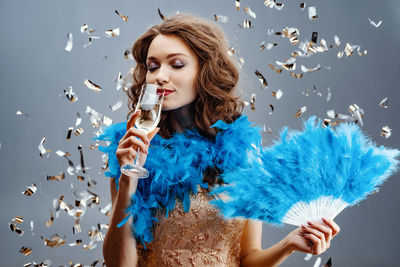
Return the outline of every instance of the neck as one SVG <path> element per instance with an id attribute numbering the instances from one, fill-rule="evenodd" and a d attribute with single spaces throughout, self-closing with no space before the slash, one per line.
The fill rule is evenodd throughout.
<path id="1" fill-rule="evenodd" d="M 171 132 L 178 132 L 178 133 L 182 132 L 186 129 L 190 129 L 196 127 L 195 124 L 195 101 L 192 101 L 192 102 L 185 105 L 176 109 L 164 111 L 165 116 L 166 114 L 167 120 L 167 125 Z"/>

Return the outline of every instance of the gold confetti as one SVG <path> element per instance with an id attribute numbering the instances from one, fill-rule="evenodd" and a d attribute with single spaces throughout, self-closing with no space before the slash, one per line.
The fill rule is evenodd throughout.
<path id="1" fill-rule="evenodd" d="M 62 246 L 63 245 L 66 243 L 65 236 L 62 239 L 58 234 L 54 234 L 50 239 L 46 238 L 45 239 L 42 235 L 41 238 L 44 242 L 44 245 L 48 247 L 53 247 L 53 248 Z"/>
<path id="2" fill-rule="evenodd" d="M 82 231 L 81 227 L 79 223 L 80 223 L 80 219 L 78 218 L 75 222 L 75 223 L 73 227 L 73 234 L 81 233 Z"/>
<path id="3" fill-rule="evenodd" d="M 37 190 L 36 184 L 34 183 L 33 182 L 31 186 L 27 186 L 29 187 L 23 192 L 21 193 L 28 196 L 29 196 L 33 195 Z"/>
<path id="4" fill-rule="evenodd" d="M 244 28 L 253 28 L 252 23 L 250 20 L 244 20 L 242 25 L 240 24 L 238 24 L 239 27 Z"/>
<path id="5" fill-rule="evenodd" d="M 83 176 L 79 176 L 78 174 L 77 179 L 77 180 L 82 181 L 84 181 L 84 177 Z"/>
<path id="6" fill-rule="evenodd" d="M 102 119 L 102 115 L 93 109 L 89 106 L 87 106 L 85 111 L 90 117 L 90 121 L 93 127 L 99 127 L 101 124 Z"/>
<path id="7" fill-rule="evenodd" d="M 106 30 L 105 32 L 105 36 L 108 38 L 112 37 L 116 37 L 120 35 L 120 30 L 119 28 L 115 28 L 115 29 Z"/>
<path id="8" fill-rule="evenodd" d="M 245 13 L 255 19 L 256 19 L 256 14 L 249 8 L 251 7 L 246 6 L 242 9 L 244 9 Z"/>
<path id="9" fill-rule="evenodd" d="M 235 3 L 235 7 L 236 11 L 239 11 L 240 9 L 240 0 L 236 0 Z"/>
<path id="10" fill-rule="evenodd" d="M 116 10 L 115 9 L 115 13 L 122 18 L 124 22 L 127 22 L 128 20 L 128 16 L 125 16 L 121 14 Z"/>
<path id="11" fill-rule="evenodd" d="M 67 35 L 68 39 L 67 44 L 65 48 L 66 51 L 70 52 L 72 50 L 73 44 L 73 37 L 72 33 L 68 33 Z"/>
<path id="12" fill-rule="evenodd" d="M 81 239 L 77 239 L 74 243 L 69 243 L 69 246 L 78 246 L 82 245 L 82 240 Z"/>
<path id="13" fill-rule="evenodd" d="M 357 48 L 357 52 L 358 56 L 365 56 L 367 54 L 367 50 L 365 50 L 361 52 L 361 48 L 359 45 Z"/>
<path id="14" fill-rule="evenodd" d="M 299 73 L 299 74 L 292 72 L 290 72 L 291 77 L 293 77 L 297 79 L 299 79 L 303 77 L 303 73 Z"/>
<path id="15" fill-rule="evenodd" d="M 264 76 L 257 70 L 255 70 L 255 74 L 260 82 L 263 86 L 265 89 L 268 85 L 268 83 Z"/>
<path id="16" fill-rule="evenodd" d="M 336 115 L 334 110 L 328 110 L 327 112 L 327 116 L 331 118 L 332 119 L 333 119 L 337 116 Z"/>
<path id="17" fill-rule="evenodd" d="M 318 36 L 318 32 L 314 32 L 312 33 L 311 42 L 314 44 L 318 43 L 317 42 Z"/>
<path id="18" fill-rule="evenodd" d="M 368 19 L 371 25 L 375 27 L 376 28 L 380 27 L 381 23 L 382 25 L 382 20 L 381 20 L 377 23 L 372 20 L 369 18 Z"/>
<path id="19" fill-rule="evenodd" d="M 265 49 L 269 50 L 278 45 L 278 43 L 269 43 L 269 41 L 266 45 L 265 42 L 266 41 L 263 41 L 260 46 L 260 50 L 264 50 Z"/>
<path id="20" fill-rule="evenodd" d="M 83 128 L 79 128 L 75 130 L 74 135 L 77 136 L 78 136 L 84 132 Z"/>
<path id="21" fill-rule="evenodd" d="M 47 180 L 54 181 L 60 181 L 65 179 L 65 173 L 61 173 L 61 174 L 53 176 L 49 176 L 48 174 L 47 179 Z"/>
<path id="22" fill-rule="evenodd" d="M 279 74 L 283 71 L 282 70 L 281 68 L 278 68 L 271 64 L 268 64 L 269 67 L 274 71 Z"/>
<path id="23" fill-rule="evenodd" d="M 300 9 L 304 10 L 306 6 L 306 3 L 302 2 L 301 4 L 300 2 Z"/>
<path id="24" fill-rule="evenodd" d="M 233 56 L 235 53 L 235 49 L 232 47 L 231 46 L 227 52 L 228 55 Z"/>
<path id="25" fill-rule="evenodd" d="M 85 79 L 84 83 L 88 88 L 97 92 L 100 92 L 102 88 L 102 87 L 98 85 L 87 79 Z"/>
<path id="26" fill-rule="evenodd" d="M 69 91 L 68 91 L 64 89 L 64 93 L 66 98 L 72 103 L 77 101 L 78 99 L 78 97 L 77 97 L 75 92 L 72 90 L 72 86 L 68 87 L 70 88 Z"/>
<path id="27" fill-rule="evenodd" d="M 312 6 L 308 8 L 308 16 L 310 20 L 316 20 L 318 18 L 316 10 L 316 7 Z"/>
<path id="28" fill-rule="evenodd" d="M 242 57 L 241 56 L 238 60 L 239 64 L 240 69 L 241 68 L 245 62 L 244 58 Z"/>
<path id="29" fill-rule="evenodd" d="M 16 224 L 12 223 L 9 223 L 9 228 L 10 226 L 11 231 L 16 233 L 20 236 L 21 236 L 25 233 L 24 232 L 22 229 L 18 228 Z"/>
<path id="30" fill-rule="evenodd" d="M 109 203 L 103 208 L 99 208 L 99 211 L 106 216 L 108 216 L 108 218 L 111 214 L 112 205 L 113 204 Z"/>
<path id="31" fill-rule="evenodd" d="M 83 47 L 85 48 L 90 45 L 92 44 L 92 39 L 98 39 L 101 37 L 95 36 L 89 36 L 88 41 L 89 39 L 89 42 L 85 44 L 84 45 Z"/>
<path id="32" fill-rule="evenodd" d="M 351 45 L 350 43 L 346 43 L 344 50 L 345 53 L 347 57 L 350 57 L 352 55 L 355 48 L 359 46 L 355 45 Z"/>
<path id="33" fill-rule="evenodd" d="M 49 157 L 49 153 L 52 151 L 48 149 L 48 150 L 45 149 L 43 143 L 44 145 L 45 139 L 45 138 L 44 136 L 40 143 L 38 147 L 39 151 L 40 151 L 39 155 L 43 158 L 47 158 Z"/>
<path id="34" fill-rule="evenodd" d="M 54 215 L 53 211 L 50 210 L 50 219 L 46 222 L 46 226 L 49 227 L 53 224 L 54 220 Z"/>
<path id="35" fill-rule="evenodd" d="M 283 95 L 283 93 L 279 88 L 277 92 L 272 91 L 272 95 L 277 99 L 279 100 Z"/>
<path id="36" fill-rule="evenodd" d="M 283 8 L 284 4 L 282 3 L 276 3 L 276 0 L 264 0 L 264 5 L 267 7 L 271 8 L 271 9 L 275 7 L 277 10 L 281 10 Z"/>
<path id="37" fill-rule="evenodd" d="M 96 149 L 97 150 L 99 146 L 99 144 L 97 143 L 93 145 L 91 144 L 89 147 L 89 149 L 94 150 Z"/>
<path id="38" fill-rule="evenodd" d="M 21 253 L 25 255 L 26 256 L 30 255 L 32 253 L 32 249 L 28 247 L 20 247 L 22 248 L 18 251 Z"/>
<path id="39" fill-rule="evenodd" d="M 255 104 L 256 98 L 256 94 L 252 93 L 254 94 L 251 94 L 250 102 L 251 108 L 251 110 L 255 110 Z"/>
<path id="40" fill-rule="evenodd" d="M 296 69 L 296 61 L 295 63 L 296 59 L 295 58 L 291 58 L 287 60 L 285 61 L 287 62 L 276 61 L 275 63 L 279 66 L 280 66 L 284 69 L 290 71 L 292 71 Z"/>
<path id="41" fill-rule="evenodd" d="M 228 18 L 227 16 L 219 15 L 214 14 L 214 19 L 215 21 L 219 21 L 223 23 L 227 23 L 228 22 Z"/>
<path id="42" fill-rule="evenodd" d="M 331 92 L 329 87 L 328 86 L 327 91 L 328 91 L 326 100 L 328 103 L 331 99 Z"/>
<path id="43" fill-rule="evenodd" d="M 90 27 L 86 24 L 84 24 L 80 29 L 81 33 L 87 32 L 88 34 L 91 33 L 95 32 L 95 30 L 91 28 L 88 28 Z"/>
<path id="44" fill-rule="evenodd" d="M 161 13 L 160 8 L 158 8 L 158 13 L 161 19 L 164 20 L 165 20 L 165 16 Z"/>
<path id="45" fill-rule="evenodd" d="M 382 127 L 380 134 L 380 135 L 386 139 L 387 139 L 391 136 L 392 130 L 392 129 L 387 126 L 383 126 L 385 127 Z"/>
<path id="46" fill-rule="evenodd" d="M 292 44 L 294 45 L 299 43 L 298 36 L 299 36 L 299 32 L 297 28 L 290 28 L 286 27 L 282 29 L 282 36 L 288 38 L 291 43 Z M 279 32 L 275 33 L 276 34 Z"/>
<path id="47" fill-rule="evenodd" d="M 379 106 L 383 107 L 384 108 L 388 108 L 388 107 L 390 104 L 387 96 L 386 98 L 385 96 L 384 100 L 383 98 L 379 104 Z"/>
<path id="48" fill-rule="evenodd" d="M 306 106 L 301 107 L 297 112 L 296 111 L 295 117 L 299 117 L 300 116 L 305 112 L 306 112 L 307 109 Z"/>

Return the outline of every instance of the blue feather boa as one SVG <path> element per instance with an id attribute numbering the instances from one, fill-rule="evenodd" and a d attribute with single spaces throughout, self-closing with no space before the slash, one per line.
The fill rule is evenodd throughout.
<path id="1" fill-rule="evenodd" d="M 248 168 L 248 163 L 243 156 L 249 150 L 261 145 L 260 128 L 252 127 L 246 116 L 242 116 L 230 125 L 220 120 L 212 126 L 221 130 L 213 141 L 200 135 L 197 131 L 188 131 L 184 133 L 176 134 L 170 139 L 164 139 L 157 135 L 153 138 L 144 168 L 149 169 L 149 179 L 139 179 L 136 193 L 132 197 L 132 202 L 127 210 L 128 216 L 120 225 L 124 224 L 131 215 L 133 222 L 134 236 L 144 244 L 153 241 L 152 230 L 153 223 L 158 220 L 154 217 L 156 209 L 165 208 L 165 217 L 175 206 L 176 197 L 183 202 L 183 208 L 186 213 L 190 207 L 189 193 L 196 194 L 198 185 L 206 189 L 208 185 L 203 182 L 203 172 L 209 167 L 216 167 L 221 170 L 230 171 Z M 98 139 L 112 142 L 108 147 L 99 147 L 99 149 L 109 155 L 109 171 L 105 175 L 116 179 L 117 187 L 120 174 L 120 167 L 115 154 L 119 141 L 126 134 L 126 122 L 109 126 Z"/>
<path id="2" fill-rule="evenodd" d="M 221 209 L 225 217 L 240 217 L 257 219 L 281 226 L 283 217 L 294 204 L 300 201 L 309 202 L 321 196 L 331 196 L 342 199 L 351 205 L 359 202 L 372 192 L 397 169 L 399 151 L 375 146 L 355 124 L 342 124 L 334 130 L 321 127 L 321 122 L 312 117 L 304 124 L 304 128 L 301 132 L 284 129 L 281 134 L 281 140 L 270 147 L 261 148 L 260 128 L 252 127 L 246 116 L 242 116 L 231 124 L 219 121 L 212 126 L 221 129 L 213 142 L 194 131 L 176 134 L 170 139 L 163 139 L 157 134 L 152 141 L 145 166 L 150 171 L 150 179 L 139 179 L 137 190 L 132 197 L 132 202 L 127 210 L 128 216 L 121 225 L 132 215 L 134 236 L 144 244 L 153 241 L 152 226 L 157 220 L 154 216 L 156 209 L 165 208 L 165 217 L 175 206 L 176 197 L 181 200 L 185 211 L 189 211 L 190 203 L 189 193 L 196 194 L 198 184 L 205 189 L 208 185 L 203 183 L 203 172 L 209 167 L 216 167 L 222 171 L 221 176 L 227 185 L 214 187 L 211 194 L 226 193 L 229 197 L 229 201 L 215 200 L 211 202 Z M 126 122 L 112 125 L 97 139 L 111 142 L 110 146 L 99 149 L 109 154 L 109 170 L 105 175 L 115 178 L 118 186 L 120 168 L 115 153 L 119 141 L 126 132 Z"/>

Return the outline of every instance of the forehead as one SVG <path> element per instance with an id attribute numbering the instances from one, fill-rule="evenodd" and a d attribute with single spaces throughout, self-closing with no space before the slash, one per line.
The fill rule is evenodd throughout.
<path id="1" fill-rule="evenodd" d="M 157 58 L 161 58 L 166 56 L 170 54 L 180 53 L 190 57 L 196 56 L 194 52 L 187 43 L 177 36 L 175 35 L 167 35 L 159 34 L 154 38 L 149 47 L 148 52 L 147 58 L 152 57 Z"/>

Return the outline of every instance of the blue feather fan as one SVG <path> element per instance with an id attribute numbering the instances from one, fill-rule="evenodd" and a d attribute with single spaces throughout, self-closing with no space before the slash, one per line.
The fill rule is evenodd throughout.
<path id="1" fill-rule="evenodd" d="M 321 126 L 321 122 L 312 117 L 304 125 L 303 131 L 290 131 L 286 128 L 281 133 L 281 140 L 270 147 L 260 149 L 256 152 L 249 153 L 249 165 L 245 168 L 223 172 L 222 177 L 228 185 L 215 188 L 212 193 L 217 194 L 223 193 L 229 196 L 228 200 L 217 199 L 212 202 L 222 210 L 225 217 L 240 217 L 256 219 L 268 222 L 275 225 L 280 225 L 284 223 L 296 225 L 306 224 L 307 220 L 320 221 L 322 217 L 333 218 L 346 207 L 357 203 L 364 199 L 378 188 L 397 168 L 400 151 L 395 149 L 388 149 L 382 146 L 378 147 L 364 135 L 358 126 L 354 124 L 342 124 L 333 130 Z"/>

